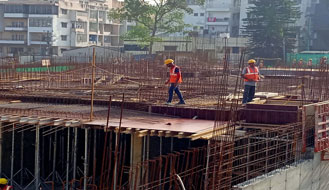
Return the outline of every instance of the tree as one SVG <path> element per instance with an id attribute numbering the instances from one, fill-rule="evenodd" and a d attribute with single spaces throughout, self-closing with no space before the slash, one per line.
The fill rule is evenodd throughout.
<path id="1" fill-rule="evenodd" d="M 245 33 L 250 39 L 248 44 L 250 53 L 253 57 L 274 58 L 284 58 L 284 52 L 288 53 L 292 52 L 295 48 L 297 35 L 299 29 L 296 25 L 296 22 L 300 16 L 300 12 L 299 9 L 293 0 L 254 0 L 252 6 L 248 9 L 247 14 L 247 18 L 243 20 L 245 25 L 244 24 Z"/>
<path id="2" fill-rule="evenodd" d="M 125 20 L 136 23 L 137 24 L 122 37 L 125 39 L 135 39 L 142 45 L 149 45 L 149 53 L 152 54 L 152 47 L 155 41 L 161 41 L 161 39 L 156 37 L 156 34 L 160 32 L 163 33 L 173 33 L 182 31 L 186 25 L 183 21 L 183 17 L 185 12 L 192 13 L 192 9 L 187 6 L 186 0 L 148 0 L 150 1 L 142 0 L 124 0 L 123 7 L 111 11 L 109 16 L 114 19 Z M 203 0 L 198 0 L 201 4 Z"/>

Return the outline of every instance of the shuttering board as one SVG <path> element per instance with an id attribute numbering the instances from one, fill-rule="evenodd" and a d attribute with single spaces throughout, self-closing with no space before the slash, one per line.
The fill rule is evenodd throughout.
<path id="1" fill-rule="evenodd" d="M 253 104 L 247 104 L 246 107 L 243 112 L 246 123 L 252 123 L 273 124 L 281 124 L 294 123 L 299 121 L 299 111 L 298 106 L 284 105 L 279 105 Z"/>

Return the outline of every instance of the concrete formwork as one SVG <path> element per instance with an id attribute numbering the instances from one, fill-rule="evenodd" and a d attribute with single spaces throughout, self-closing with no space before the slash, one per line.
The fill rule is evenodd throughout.
<path id="1" fill-rule="evenodd" d="M 302 162 L 294 166 L 277 170 L 266 175 L 252 180 L 242 184 L 237 185 L 235 189 L 238 190 L 325 190 L 329 189 L 329 183 L 328 179 L 329 173 L 329 161 L 321 161 L 321 153 L 315 153 L 313 159 L 309 159 Z"/>

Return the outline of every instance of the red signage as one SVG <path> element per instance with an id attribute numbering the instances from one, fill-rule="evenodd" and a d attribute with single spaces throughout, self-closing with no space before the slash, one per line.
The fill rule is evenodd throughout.
<path id="1" fill-rule="evenodd" d="M 208 17 L 208 22 L 216 22 L 216 17 Z"/>

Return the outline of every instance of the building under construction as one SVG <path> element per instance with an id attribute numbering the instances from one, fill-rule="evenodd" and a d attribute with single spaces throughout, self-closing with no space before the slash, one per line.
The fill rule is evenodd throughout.
<path id="1" fill-rule="evenodd" d="M 6 177 L 15 189 L 85 189 L 131 190 L 150 189 L 175 190 L 181 189 L 196 190 L 221 190 L 238 189 L 242 190 L 271 189 L 329 189 L 329 184 L 325 177 L 329 173 L 326 150 L 329 146 L 328 134 L 329 126 L 329 66 L 324 62 L 310 66 L 301 66 L 262 68 L 261 72 L 265 77 L 258 85 L 255 100 L 244 107 L 241 106 L 243 83 L 240 74 L 245 64 L 245 56 L 242 52 L 239 62 L 230 62 L 228 52 L 220 63 L 201 62 L 203 58 L 195 54 L 182 54 L 176 53 L 174 58 L 176 63 L 181 67 L 183 74 L 181 89 L 187 104 L 182 106 L 165 106 L 168 90 L 164 83 L 169 76 L 163 62 L 167 55 L 137 61 L 129 58 L 116 58 L 100 59 L 97 55 L 85 62 L 74 62 L 75 58 L 45 60 L 41 62 L 21 65 L 12 61 L 2 60 L 0 76 L 0 177 Z"/>

